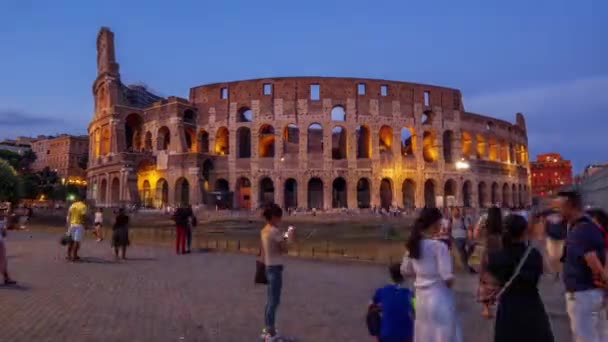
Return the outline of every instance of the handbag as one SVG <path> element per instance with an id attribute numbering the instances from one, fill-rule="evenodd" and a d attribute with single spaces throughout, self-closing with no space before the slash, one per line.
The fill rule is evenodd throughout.
<path id="1" fill-rule="evenodd" d="M 507 282 L 496 292 L 489 295 L 491 299 L 490 301 L 494 303 L 499 303 L 500 297 L 503 295 L 520 273 L 522 268 L 531 252 L 534 248 L 532 244 L 528 244 L 527 248 L 515 269 L 513 273 Z"/>
<path id="2" fill-rule="evenodd" d="M 265 285 L 268 284 L 268 280 L 266 274 L 266 266 L 264 262 L 263 263 L 264 255 L 263 244 L 261 245 L 259 258 L 256 261 L 256 267 L 254 279 L 254 284 L 261 284 Z"/>
<path id="3" fill-rule="evenodd" d="M 70 234 L 65 234 L 61 237 L 60 242 L 60 244 L 63 246 L 65 246 L 73 242 L 73 240 Z"/>

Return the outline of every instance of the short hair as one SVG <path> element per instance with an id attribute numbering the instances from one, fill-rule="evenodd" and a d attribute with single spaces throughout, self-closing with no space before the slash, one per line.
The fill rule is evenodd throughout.
<path id="1" fill-rule="evenodd" d="M 573 207 L 578 209 L 582 209 L 582 198 L 579 192 L 575 191 L 561 191 L 559 192 L 558 193 L 558 197 L 561 197 L 566 199 L 567 203 L 568 203 Z"/>
<path id="2" fill-rule="evenodd" d="M 277 204 L 273 203 L 267 205 L 263 212 L 262 216 L 268 221 L 272 219 L 274 217 L 281 218 L 283 213 L 283 211 Z"/>
<path id="3" fill-rule="evenodd" d="M 389 266 L 389 273 L 391 277 L 392 280 L 396 283 L 401 283 L 404 281 L 404 277 L 401 273 L 401 264 L 399 263 L 394 263 L 390 265 Z"/>

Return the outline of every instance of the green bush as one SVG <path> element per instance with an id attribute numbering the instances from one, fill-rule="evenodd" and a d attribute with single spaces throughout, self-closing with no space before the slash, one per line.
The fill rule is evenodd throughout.
<path id="1" fill-rule="evenodd" d="M 15 202 L 18 201 L 20 193 L 20 183 L 19 178 L 14 168 L 10 164 L 10 163 L 3 159 L 0 159 L 0 201 L 4 202 L 5 201 Z"/>

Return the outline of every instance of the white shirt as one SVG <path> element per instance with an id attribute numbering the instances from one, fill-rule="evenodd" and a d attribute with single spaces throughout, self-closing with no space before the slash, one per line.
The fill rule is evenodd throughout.
<path id="1" fill-rule="evenodd" d="M 428 287 L 451 279 L 455 276 L 453 274 L 452 261 L 447 247 L 444 242 L 430 239 L 424 239 L 420 241 L 421 254 L 419 259 L 415 259 L 409 258 L 407 252 L 402 261 L 401 271 L 404 276 L 408 276 L 415 275 L 414 287 Z"/>
<path id="2" fill-rule="evenodd" d="M 283 259 L 281 256 L 280 243 L 284 241 L 284 237 L 283 236 L 278 228 L 268 224 L 264 226 L 261 232 L 261 239 L 263 251 L 264 258 L 264 262 L 266 266 L 283 265 Z"/>
<path id="3" fill-rule="evenodd" d="M 457 239 L 467 238 L 467 230 L 465 225 L 464 218 L 460 217 L 456 218 L 453 217 L 451 220 L 451 232 L 452 238 Z"/>
<path id="4" fill-rule="evenodd" d="M 103 213 L 101 212 L 97 212 L 95 213 L 94 222 L 97 223 L 103 223 Z"/>

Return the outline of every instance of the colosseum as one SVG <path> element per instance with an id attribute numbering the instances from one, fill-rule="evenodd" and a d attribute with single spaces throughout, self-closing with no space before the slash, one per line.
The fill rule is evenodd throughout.
<path id="1" fill-rule="evenodd" d="M 98 206 L 117 206 L 129 204 L 157 207 L 184 203 L 240 209 L 254 209 L 271 200 L 286 208 L 341 208 L 454 206 L 475 207 L 528 205 L 530 200 L 526 125 L 522 113 L 515 114 L 515 123 L 465 111 L 460 90 L 422 84 L 372 79 L 323 77 L 290 77 L 268 78 L 201 85 L 190 89 L 189 99 L 171 96 L 165 98 L 154 95 L 143 86 L 122 84 L 114 51 L 114 35 L 108 28 L 101 28 L 97 38 L 97 77 L 93 85 L 95 112 L 88 129 L 90 137 L 90 160 L 87 174 L 89 185 L 87 198 Z"/>

